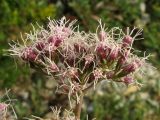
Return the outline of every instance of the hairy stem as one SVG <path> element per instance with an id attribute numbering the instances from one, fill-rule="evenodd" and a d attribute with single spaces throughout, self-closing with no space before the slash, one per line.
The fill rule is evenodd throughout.
<path id="1" fill-rule="evenodd" d="M 76 120 L 80 120 L 80 118 L 82 107 L 84 94 L 81 90 L 80 96 L 80 100 L 79 100 L 77 104 L 76 102 L 75 110 L 75 114 Z"/>

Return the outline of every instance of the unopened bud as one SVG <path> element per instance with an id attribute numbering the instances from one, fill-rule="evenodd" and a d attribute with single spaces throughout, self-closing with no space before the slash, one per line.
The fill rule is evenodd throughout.
<path id="1" fill-rule="evenodd" d="M 121 67 L 126 61 L 126 58 L 121 57 L 118 61 L 118 65 L 119 63 Z"/>
<path id="2" fill-rule="evenodd" d="M 133 41 L 133 38 L 131 36 L 127 35 L 123 38 L 123 42 L 122 40 L 123 44 L 122 46 L 124 47 L 127 47 L 131 45 Z"/>
<path id="3" fill-rule="evenodd" d="M 130 52 L 129 50 L 126 50 L 122 53 L 120 53 L 120 57 L 118 61 L 118 64 L 120 64 L 120 66 L 124 64 L 125 64 L 125 63 L 128 58 L 128 56 Z"/>
<path id="4" fill-rule="evenodd" d="M 31 48 L 25 48 L 22 53 L 21 59 L 22 58 L 23 60 L 30 61 L 35 61 L 36 57 L 37 57 L 37 53 Z"/>
<path id="5" fill-rule="evenodd" d="M 106 46 L 105 46 L 101 44 L 101 45 L 98 46 L 96 50 L 98 55 L 103 59 L 106 59 L 108 54 L 111 50 L 111 49 Z"/>
<path id="6" fill-rule="evenodd" d="M 48 43 L 50 43 L 57 47 L 60 45 L 63 40 L 63 38 L 59 36 L 55 35 L 56 36 L 52 36 L 48 39 Z"/>
<path id="7" fill-rule="evenodd" d="M 137 63 L 136 62 L 132 62 L 134 63 L 131 63 L 123 67 L 123 72 L 127 73 L 128 74 L 132 72 L 137 71 L 135 70 L 139 67 Z"/>
<path id="8" fill-rule="evenodd" d="M 129 76 L 125 76 L 122 81 L 127 85 L 128 85 L 134 82 L 133 78 Z"/>
<path id="9" fill-rule="evenodd" d="M 108 57 L 109 60 L 111 61 L 115 60 L 119 57 L 119 53 L 120 49 L 117 47 L 112 50 L 111 51 Z"/>

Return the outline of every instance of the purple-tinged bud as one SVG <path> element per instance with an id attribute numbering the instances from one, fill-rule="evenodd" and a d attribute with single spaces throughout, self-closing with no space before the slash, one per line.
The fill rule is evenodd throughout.
<path id="1" fill-rule="evenodd" d="M 0 112 L 5 110 L 8 106 L 8 105 L 4 103 L 0 103 Z"/>
<path id="2" fill-rule="evenodd" d="M 98 36 L 100 41 L 104 41 L 106 37 L 106 32 L 102 30 L 102 31 L 99 32 Z"/>
<path id="3" fill-rule="evenodd" d="M 125 76 L 122 81 L 127 85 L 128 85 L 134 82 L 133 78 L 129 76 Z"/>
<path id="4" fill-rule="evenodd" d="M 115 74 L 114 71 L 110 71 L 106 73 L 106 78 L 108 79 L 112 79 L 113 78 Z"/>
<path id="5" fill-rule="evenodd" d="M 107 59 L 106 58 L 108 54 L 111 50 L 111 49 L 106 46 L 105 46 L 101 44 L 101 45 L 98 46 L 96 50 L 98 55 L 103 59 Z"/>
<path id="6" fill-rule="evenodd" d="M 101 57 L 104 59 L 105 59 L 107 55 L 106 56 L 106 51 L 103 46 L 98 46 L 96 52 L 97 50 L 97 52 L 100 56 Z"/>
<path id="7" fill-rule="evenodd" d="M 112 50 L 111 51 L 108 57 L 109 61 L 113 61 L 117 59 L 119 57 L 119 53 L 120 49 L 117 47 Z"/>
<path id="8" fill-rule="evenodd" d="M 57 47 L 60 45 L 63 40 L 63 38 L 59 36 L 56 35 L 54 36 L 49 37 L 48 42 L 49 43 L 50 43 Z"/>
<path id="9" fill-rule="evenodd" d="M 117 65 L 118 64 L 120 64 L 121 67 L 124 63 L 125 65 L 126 59 L 126 58 L 123 57 L 119 58 Z"/>
<path id="10" fill-rule="evenodd" d="M 45 48 L 45 43 L 43 42 L 39 42 L 36 44 L 36 48 L 41 51 Z"/>
<path id="11" fill-rule="evenodd" d="M 125 64 L 126 61 L 129 55 L 130 51 L 128 50 L 126 50 L 122 53 L 120 53 L 120 57 L 118 61 L 118 64 L 122 64 L 121 65 Z"/>
<path id="12" fill-rule="evenodd" d="M 37 57 L 37 53 L 30 47 L 29 48 L 25 48 L 22 52 L 22 54 L 21 58 L 26 61 L 35 61 Z"/>
<path id="13" fill-rule="evenodd" d="M 139 66 L 135 61 L 127 65 L 122 68 L 124 70 L 122 71 L 128 74 L 132 72 L 137 71 L 135 70 L 139 68 Z"/>
<path id="14" fill-rule="evenodd" d="M 127 47 L 131 45 L 133 41 L 133 38 L 131 36 L 127 35 L 123 38 L 123 39 L 122 43 L 123 42 L 122 46 L 125 47 Z"/>

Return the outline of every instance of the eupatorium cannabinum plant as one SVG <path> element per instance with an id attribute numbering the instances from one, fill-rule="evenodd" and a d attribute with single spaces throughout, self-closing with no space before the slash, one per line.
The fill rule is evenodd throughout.
<path id="1" fill-rule="evenodd" d="M 78 26 L 74 26 L 76 21 L 71 22 L 64 17 L 59 20 L 49 20 L 49 22 L 46 29 L 40 25 L 38 29 L 33 28 L 33 31 L 28 34 L 26 32 L 26 36 L 22 38 L 22 42 L 17 42 L 14 44 L 10 44 L 11 48 L 8 50 L 11 56 L 14 56 L 19 58 L 30 65 L 33 69 L 39 70 L 53 78 L 58 84 L 58 91 L 64 94 L 68 95 L 70 101 L 75 100 L 77 101 L 74 109 L 71 103 L 71 108 L 73 108 L 75 117 L 76 120 L 80 119 L 81 110 L 83 101 L 83 97 L 88 90 L 93 87 L 95 88 L 96 84 L 103 80 L 123 83 L 127 85 L 134 84 L 138 84 L 134 77 L 136 72 L 141 72 L 141 68 L 146 64 L 145 59 L 148 57 L 138 57 L 135 51 L 132 47 L 134 40 L 141 39 L 142 35 L 142 29 L 138 30 L 135 28 L 131 31 L 128 27 L 125 33 L 123 30 L 117 27 L 107 30 L 104 25 L 102 25 L 101 21 L 95 33 L 87 33 L 83 31 L 80 31 Z"/>

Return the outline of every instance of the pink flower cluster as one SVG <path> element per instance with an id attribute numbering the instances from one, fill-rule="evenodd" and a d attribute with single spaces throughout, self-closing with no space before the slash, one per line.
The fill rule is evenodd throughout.
<path id="1" fill-rule="evenodd" d="M 7 109 L 8 105 L 4 103 L 0 103 L 0 112 L 5 111 Z"/>
<path id="2" fill-rule="evenodd" d="M 142 66 L 145 62 L 145 58 L 141 58 L 134 54 L 134 50 L 132 47 L 132 45 L 137 36 L 141 36 L 141 30 L 137 32 L 134 36 L 132 34 L 134 30 L 128 31 L 126 35 L 120 28 L 113 28 L 107 31 L 101 23 L 101 21 L 96 33 L 87 33 L 83 31 L 79 31 L 78 26 L 74 26 L 75 21 L 69 22 L 64 17 L 58 21 L 54 20 L 49 20 L 48 27 L 47 29 L 41 27 L 36 30 L 35 27 L 33 33 L 27 35 L 24 41 L 24 45 L 20 44 L 12 45 L 9 50 L 11 55 L 19 57 L 26 62 L 32 65 L 33 68 L 37 68 L 43 72 L 54 77 L 58 83 L 60 88 L 61 88 L 62 92 L 67 93 L 75 94 L 80 90 L 84 90 L 91 85 L 96 83 L 102 80 L 108 80 L 118 82 L 122 82 L 128 85 L 129 84 L 134 83 L 134 73 L 140 70 Z"/>

